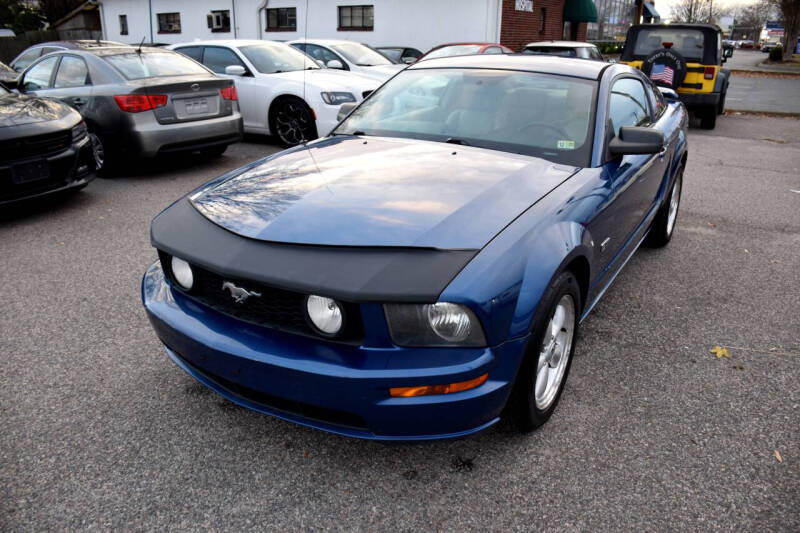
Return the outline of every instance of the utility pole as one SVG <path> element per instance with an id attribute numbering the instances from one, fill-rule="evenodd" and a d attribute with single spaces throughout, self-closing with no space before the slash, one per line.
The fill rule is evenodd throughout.
<path id="1" fill-rule="evenodd" d="M 709 11 L 708 18 L 707 22 L 710 24 L 713 23 L 712 17 L 713 11 L 713 0 L 709 0 Z"/>

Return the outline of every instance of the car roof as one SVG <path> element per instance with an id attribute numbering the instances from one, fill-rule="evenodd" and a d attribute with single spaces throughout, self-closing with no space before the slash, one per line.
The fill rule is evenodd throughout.
<path id="1" fill-rule="evenodd" d="M 525 47 L 538 46 L 560 47 L 569 48 L 596 47 L 596 45 L 587 42 L 569 41 L 564 41 L 552 40 L 550 41 L 544 41 L 532 42 L 525 45 Z"/>
<path id="2" fill-rule="evenodd" d="M 446 43 L 439 45 L 434 48 L 435 49 L 451 46 L 470 45 L 474 45 L 489 46 L 493 45 L 500 46 L 504 46 L 499 43 L 493 42 L 454 42 L 450 43 Z"/>
<path id="3" fill-rule="evenodd" d="M 306 42 L 305 43 L 325 45 L 344 44 L 352 43 L 363 44 L 363 43 L 354 40 L 334 39 L 315 39 L 301 38 L 289 41 L 288 42 L 289 44 Z"/>
<path id="4" fill-rule="evenodd" d="M 123 43 L 113 41 L 93 40 L 65 40 L 61 41 L 52 41 L 37 43 L 29 48 L 60 46 L 69 49 L 84 49 L 97 48 L 111 46 L 130 46 Z"/>
<path id="5" fill-rule="evenodd" d="M 287 44 L 284 42 L 269 40 L 244 39 L 213 39 L 209 40 L 200 40 L 177 43 L 170 45 L 170 47 L 199 46 L 226 46 L 231 47 L 257 45 L 258 44 L 279 45 L 283 45 Z"/>
<path id="6" fill-rule="evenodd" d="M 425 59 L 408 67 L 407 70 L 413 70 L 429 68 L 460 68 L 516 70 L 569 76 L 595 80 L 599 78 L 601 74 L 610 64 L 598 61 L 587 61 L 583 59 L 540 55 L 512 54 L 505 54 L 489 55 L 483 54 L 429 59 Z"/>
<path id="7" fill-rule="evenodd" d="M 129 53 L 135 53 L 139 48 L 138 46 L 126 45 L 121 45 L 119 46 L 108 46 L 99 48 L 87 49 L 74 49 L 70 50 L 71 53 L 75 53 L 87 55 L 92 55 L 100 57 L 122 54 Z M 141 51 L 147 53 L 158 52 L 162 53 L 169 50 L 167 50 L 160 48 L 141 46 Z M 66 52 L 65 50 L 60 53 Z"/>

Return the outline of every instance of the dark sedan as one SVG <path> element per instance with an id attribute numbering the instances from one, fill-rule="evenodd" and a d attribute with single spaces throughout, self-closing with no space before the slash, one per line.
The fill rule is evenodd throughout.
<path id="1" fill-rule="evenodd" d="M 15 72 L 21 72 L 31 64 L 42 56 L 56 51 L 69 50 L 73 50 L 92 49 L 109 46 L 124 46 L 124 44 L 119 42 L 98 40 L 66 40 L 64 41 L 50 41 L 36 44 L 27 48 L 11 61 L 10 66 Z"/>
<path id="2" fill-rule="evenodd" d="M 179 53 L 162 49 L 121 46 L 56 52 L 41 58 L 20 75 L 18 87 L 22 93 L 58 98 L 78 109 L 86 121 L 94 147 L 98 172 L 111 173 L 125 160 L 175 152 L 202 151 L 212 155 L 221 154 L 229 144 L 240 141 L 242 134 L 242 120 L 239 110 L 237 93 L 233 81 L 218 76 L 203 66 Z"/>
<path id="3" fill-rule="evenodd" d="M 14 94 L 0 86 L 0 205 L 49 194 L 83 188 L 94 178 L 94 164 L 86 127 L 79 113 L 59 101 Z"/>
<path id="4" fill-rule="evenodd" d="M 475 55 L 428 60 L 409 66 L 370 95 L 326 138 L 288 150 L 218 178 L 170 206 L 152 221 L 151 239 L 161 258 L 145 274 L 142 290 L 144 305 L 169 357 L 198 381 L 241 406 L 344 435 L 374 439 L 426 439 L 463 436 L 491 426 L 504 414 L 513 416 L 524 431 L 542 425 L 554 412 L 568 375 L 579 326 L 641 243 L 662 247 L 671 239 L 677 218 L 687 147 L 687 112 L 671 90 L 666 98 L 642 73 L 627 66 L 550 56 Z"/>

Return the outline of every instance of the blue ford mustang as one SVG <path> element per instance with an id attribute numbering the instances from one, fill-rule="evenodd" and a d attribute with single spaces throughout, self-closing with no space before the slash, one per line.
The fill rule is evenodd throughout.
<path id="1" fill-rule="evenodd" d="M 141 295 L 151 323 L 173 361 L 194 378 L 235 403 L 294 422 L 354 437 L 411 440 L 463 436 L 491 426 L 505 413 L 514 417 L 523 431 L 542 425 L 555 410 L 569 371 L 577 328 L 641 242 L 661 247 L 670 240 L 675 224 L 687 154 L 685 109 L 671 91 L 660 92 L 645 76 L 630 67 L 583 60 L 532 56 L 469 56 L 423 61 L 405 69 L 362 103 L 326 138 L 285 151 L 219 177 L 174 203 L 152 221 L 151 238 L 160 258 L 144 275 Z"/>

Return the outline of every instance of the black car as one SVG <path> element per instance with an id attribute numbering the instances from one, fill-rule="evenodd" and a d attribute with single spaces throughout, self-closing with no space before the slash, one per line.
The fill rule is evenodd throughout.
<path id="1" fill-rule="evenodd" d="M 113 41 L 93 40 L 67 40 L 63 41 L 52 41 L 40 43 L 29 47 L 12 60 L 10 67 L 17 72 L 21 72 L 40 57 L 52 52 L 66 50 L 77 50 L 92 49 L 110 46 L 126 46 L 122 43 Z"/>
<path id="2" fill-rule="evenodd" d="M 55 100 L 15 94 L 0 86 L 0 205 L 58 192 L 82 189 L 94 178 L 94 160 L 86 126 L 79 113 L 67 105 Z"/>

